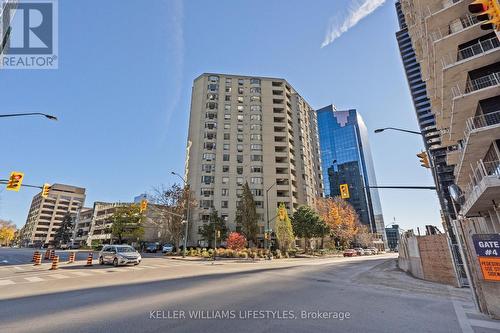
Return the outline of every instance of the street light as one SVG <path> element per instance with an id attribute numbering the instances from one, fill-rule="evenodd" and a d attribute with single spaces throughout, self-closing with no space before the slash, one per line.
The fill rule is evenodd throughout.
<path id="1" fill-rule="evenodd" d="M 269 211 L 268 192 L 279 182 L 283 181 L 283 179 L 276 179 L 276 181 L 268 188 L 267 188 L 265 192 L 266 196 L 266 214 L 267 224 L 267 228 L 266 233 L 267 231 L 269 240 L 265 239 L 264 238 L 265 244 L 265 248 L 269 248 L 270 250 L 271 240 L 270 226 Z"/>
<path id="2" fill-rule="evenodd" d="M 171 170 L 171 174 L 177 176 L 182 180 L 184 184 L 184 188 L 187 189 L 187 193 L 186 204 L 187 204 L 186 211 L 186 218 L 183 222 L 185 225 L 184 243 L 183 248 L 183 252 L 182 257 L 185 258 L 186 254 L 187 247 L 188 227 L 189 221 L 188 223 L 189 218 L 190 204 L 190 190 L 189 185 L 185 179 L 180 175 L 177 173 Z"/>
<path id="3" fill-rule="evenodd" d="M 422 132 L 415 131 L 398 128 L 388 127 L 386 128 L 380 128 L 373 131 L 376 133 L 380 133 L 386 130 L 392 130 L 404 132 L 418 135 L 423 136 L 424 136 Z"/>
<path id="4" fill-rule="evenodd" d="M 39 115 L 45 117 L 50 120 L 56 121 L 59 119 L 55 116 L 43 113 L 19 113 L 17 114 L 6 114 L 0 115 L 0 118 L 9 117 L 29 116 Z"/>

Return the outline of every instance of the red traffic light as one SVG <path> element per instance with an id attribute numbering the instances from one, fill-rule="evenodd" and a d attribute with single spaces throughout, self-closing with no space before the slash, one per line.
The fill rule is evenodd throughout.
<path id="1" fill-rule="evenodd" d="M 484 3 L 473 3 L 468 6 L 469 12 L 474 14 L 481 13 L 487 10 L 488 10 L 488 5 Z"/>

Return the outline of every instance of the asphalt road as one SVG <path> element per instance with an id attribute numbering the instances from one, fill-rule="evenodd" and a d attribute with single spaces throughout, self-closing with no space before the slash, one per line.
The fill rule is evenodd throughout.
<path id="1" fill-rule="evenodd" d="M 297 259 L 253 262 L 249 261 L 222 262 L 186 261 L 168 259 L 163 257 L 147 258 L 138 267 L 82 266 L 83 262 L 62 266 L 58 271 L 48 271 L 48 263 L 34 269 L 31 265 L 0 267 L 0 332 L 226 332 L 419 332 L 496 332 L 493 321 L 480 327 L 472 327 L 469 313 L 474 312 L 468 291 L 417 280 L 396 269 L 394 255 L 383 255 L 357 258 Z"/>

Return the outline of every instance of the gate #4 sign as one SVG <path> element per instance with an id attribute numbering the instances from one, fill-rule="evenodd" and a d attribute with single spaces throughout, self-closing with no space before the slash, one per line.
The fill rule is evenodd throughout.
<path id="1" fill-rule="evenodd" d="M 476 234 L 471 236 L 472 238 L 477 256 L 482 257 L 500 257 L 500 234 Z"/>

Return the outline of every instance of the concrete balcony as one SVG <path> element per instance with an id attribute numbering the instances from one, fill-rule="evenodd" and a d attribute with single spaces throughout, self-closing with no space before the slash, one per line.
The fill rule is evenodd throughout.
<path id="1" fill-rule="evenodd" d="M 483 160 L 479 160 L 476 167 L 470 175 L 471 180 L 465 189 L 464 193 L 465 197 L 465 202 L 462 206 L 460 213 L 465 216 L 472 216 L 485 211 L 492 209 L 494 202 L 499 200 L 500 196 L 500 160 L 488 162 L 483 162 Z"/>
<path id="2" fill-rule="evenodd" d="M 471 165 L 482 158 L 487 152 L 492 142 L 500 138 L 500 111 L 469 118 L 466 123 L 465 138 L 463 147 L 460 151 L 460 161 L 456 169 L 456 180 L 459 185 L 464 184 L 470 179 L 466 176 L 472 172 Z"/>
<path id="3" fill-rule="evenodd" d="M 439 27 L 442 22 L 450 22 L 458 18 L 462 17 L 464 13 L 468 13 L 468 6 L 470 2 L 462 0 L 448 0 L 440 2 L 432 1 L 428 2 L 428 14 L 425 19 L 426 24 L 429 31 L 435 31 Z M 430 8 L 432 3 L 436 7 Z"/>
<path id="4" fill-rule="evenodd" d="M 456 142 L 463 138 L 466 127 L 467 119 L 473 117 L 479 101 L 500 95 L 500 72 L 497 72 L 472 80 L 467 81 L 462 93 L 460 88 L 456 87 L 453 90 L 452 108 L 449 131 L 449 134 L 447 138 L 449 142 Z"/>
<path id="5" fill-rule="evenodd" d="M 458 150 L 453 150 L 455 151 L 448 152 L 446 156 L 446 159 L 447 165 L 454 165 L 458 164 L 460 160 L 461 152 Z"/>

